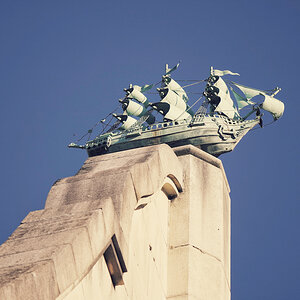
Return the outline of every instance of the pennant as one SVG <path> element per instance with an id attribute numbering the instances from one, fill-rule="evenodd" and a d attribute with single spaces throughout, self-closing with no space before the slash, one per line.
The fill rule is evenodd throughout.
<path id="1" fill-rule="evenodd" d="M 213 71 L 213 75 L 217 76 L 232 75 L 239 75 L 237 76 L 241 75 L 238 73 L 234 73 L 229 70 L 225 70 L 223 71 L 215 69 Z"/>
<path id="2" fill-rule="evenodd" d="M 151 89 L 152 89 L 152 88 L 154 84 L 149 85 L 145 84 L 147 85 L 142 86 L 140 91 L 143 92 L 147 91 Z"/>
<path id="3" fill-rule="evenodd" d="M 141 87 L 137 85 L 134 85 L 133 88 L 134 88 L 140 92 L 144 92 L 149 90 L 152 89 L 153 85 L 154 87 L 154 84 L 148 85 L 147 84 Z"/>
<path id="4" fill-rule="evenodd" d="M 178 64 L 174 66 L 174 67 L 170 69 L 167 67 L 166 70 L 166 74 L 164 75 L 169 75 L 170 73 L 174 71 L 179 67 L 180 63 L 179 61 Z"/>

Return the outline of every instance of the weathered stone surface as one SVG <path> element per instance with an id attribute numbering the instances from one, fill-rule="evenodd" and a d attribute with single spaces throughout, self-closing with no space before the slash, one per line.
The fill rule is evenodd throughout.
<path id="1" fill-rule="evenodd" d="M 193 296 L 199 299 L 214 299 L 219 300 L 230 299 L 230 288 L 225 276 L 223 267 L 219 260 L 215 257 L 213 257 L 190 245 L 173 248 L 169 253 L 169 288 L 168 292 L 170 297 L 175 297 L 187 295 Z M 179 276 L 182 280 L 177 280 Z"/>
<path id="2" fill-rule="evenodd" d="M 169 215 L 170 220 L 169 235 L 170 248 L 169 252 L 168 275 L 168 296 L 172 298 L 191 296 L 201 299 L 230 299 L 230 206 L 229 189 L 223 168 L 219 160 L 194 147 L 187 147 L 174 148 L 184 169 L 184 193 L 180 194 L 171 204 Z"/>
<path id="3" fill-rule="evenodd" d="M 38 300 L 55 299 L 59 294 L 59 290 L 58 286 L 56 282 L 54 265 L 45 261 L 27 265 L 18 266 L 7 268 L 1 268 L 0 283 L 1 281 L 0 295 L 0 299 L 29 299 L 40 299 Z"/>
<path id="4" fill-rule="evenodd" d="M 93 200 L 106 197 L 110 197 L 114 200 L 120 195 L 127 196 L 122 192 L 125 187 L 133 185 L 137 199 L 150 195 L 160 188 L 164 178 L 171 174 L 175 177 L 177 182 L 181 182 L 182 178 L 182 171 L 176 156 L 170 148 L 166 145 L 159 145 L 136 149 L 88 158 L 83 166 L 76 176 L 63 179 L 57 182 L 50 191 L 46 203 L 46 208 L 51 207 L 59 207 L 59 205 L 80 202 L 80 201 Z M 121 205 L 118 201 L 114 201 L 114 204 Z"/>
<path id="5" fill-rule="evenodd" d="M 172 299 L 230 299 L 230 209 L 229 188 L 221 162 L 217 159 L 192 146 L 186 146 L 173 149 L 166 145 L 159 145 L 88 158 L 78 173 L 74 176 L 59 180 L 52 186 L 46 201 L 45 209 L 29 213 L 18 228 L 0 248 L 0 300 L 36 299 L 78 300 L 87 299 Z M 109 245 L 117 249 L 114 253 L 122 256 L 126 269 L 122 271 L 124 285 L 113 285 L 107 265 L 103 255 Z"/>

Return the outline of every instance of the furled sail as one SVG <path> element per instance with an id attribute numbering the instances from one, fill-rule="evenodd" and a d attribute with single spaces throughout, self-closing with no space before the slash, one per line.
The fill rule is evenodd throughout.
<path id="1" fill-rule="evenodd" d="M 273 97 L 268 95 L 264 95 L 265 98 L 263 103 L 259 106 L 263 109 L 269 112 L 273 115 L 274 120 L 275 120 L 279 119 L 282 115 L 284 111 L 284 103 L 277 99 Z"/>
<path id="2" fill-rule="evenodd" d="M 166 120 L 173 120 L 190 119 L 191 117 L 191 115 L 187 112 L 169 103 L 160 101 L 162 102 L 152 103 L 154 104 L 150 103 L 149 105 L 164 116 Z"/>
<path id="3" fill-rule="evenodd" d="M 228 117 L 232 119 L 238 116 L 240 116 L 239 115 L 236 108 L 235 109 L 234 103 L 230 96 L 230 93 L 226 84 L 222 78 L 218 76 L 211 76 L 209 79 L 206 89 L 205 94 L 206 97 L 214 109 L 214 111 L 219 112 L 224 114 Z"/>
<path id="4" fill-rule="evenodd" d="M 164 75 L 162 78 L 163 86 L 164 87 L 168 88 L 174 92 L 179 96 L 186 102 L 188 101 L 188 97 L 186 93 L 182 87 L 174 80 L 169 76 L 168 75 Z"/>

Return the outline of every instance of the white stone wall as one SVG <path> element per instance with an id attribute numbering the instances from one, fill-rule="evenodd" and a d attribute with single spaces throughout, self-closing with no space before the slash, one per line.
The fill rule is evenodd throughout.
<path id="1" fill-rule="evenodd" d="M 229 188 L 220 163 L 215 158 L 209 158 L 211 163 L 204 160 L 201 152 L 193 149 L 190 153 L 179 157 L 184 170 L 184 192 L 171 203 L 170 213 L 169 256 L 168 291 L 169 299 L 215 299 L 226 300 L 230 299 L 230 207 Z"/>
<path id="2" fill-rule="evenodd" d="M 159 145 L 89 158 L 76 176 L 60 180 L 52 187 L 47 199 L 45 209 L 30 213 L 7 241 L 0 248 L 0 299 L 10 300 L 55 299 L 59 300 L 104 299 L 130 300 L 163 299 L 179 300 L 184 299 L 230 299 L 230 207 L 229 188 L 221 162 L 217 159 L 192 146 L 179 147 L 174 150 L 166 145 Z"/>

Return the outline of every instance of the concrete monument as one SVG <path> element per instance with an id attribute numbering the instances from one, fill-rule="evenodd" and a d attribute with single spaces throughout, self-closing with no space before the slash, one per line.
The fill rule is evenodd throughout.
<path id="1" fill-rule="evenodd" d="M 166 145 L 157 145 L 88 158 L 78 173 L 74 176 L 57 181 L 50 190 L 44 209 L 29 213 L 12 235 L 0 248 L 0 299 L 12 300 L 53 299 L 75 300 L 80 299 L 194 299 L 230 299 L 230 209 L 229 186 L 220 160 L 193 146 L 184 146 L 173 149 Z"/>
<path id="2" fill-rule="evenodd" d="M 270 91 L 253 89 L 231 81 L 225 81 L 221 78 L 226 75 L 239 75 L 228 70 L 222 71 L 211 68 L 210 75 L 207 79 L 192 83 L 186 86 L 205 83 L 204 101 L 195 114 L 192 109 L 202 97 L 189 107 L 187 92 L 169 76 L 178 66 L 171 68 L 167 67 L 162 79 L 162 87 L 157 89 L 160 98 L 160 102 L 152 102 L 143 94 L 153 88 L 154 84 L 140 86 L 130 85 L 124 98 L 120 100 L 122 110 L 121 114 L 112 113 L 97 123 L 103 125 L 103 131 L 91 140 L 92 129 L 87 130 L 88 140 L 83 146 L 73 142 L 68 147 L 86 149 L 89 156 L 77 175 L 57 181 L 50 190 L 44 209 L 29 213 L 12 235 L 0 248 L 0 299 L 11 300 L 53 299 L 60 300 L 102 299 L 133 300 L 149 299 L 174 300 L 230 300 L 230 209 L 229 186 L 220 160 L 215 157 L 223 153 L 231 151 L 246 133 L 258 124 L 262 126 L 261 108 L 271 113 L 274 122 L 282 116 L 285 104 L 273 97 L 281 90 L 277 88 Z M 245 106 L 252 106 L 248 114 L 241 113 Z M 161 115 L 163 119 L 157 122 L 155 114 Z M 112 126 L 106 118 L 116 119 Z M 254 112 L 256 117 L 250 119 Z M 257 101 L 254 97 L 263 98 Z"/>

